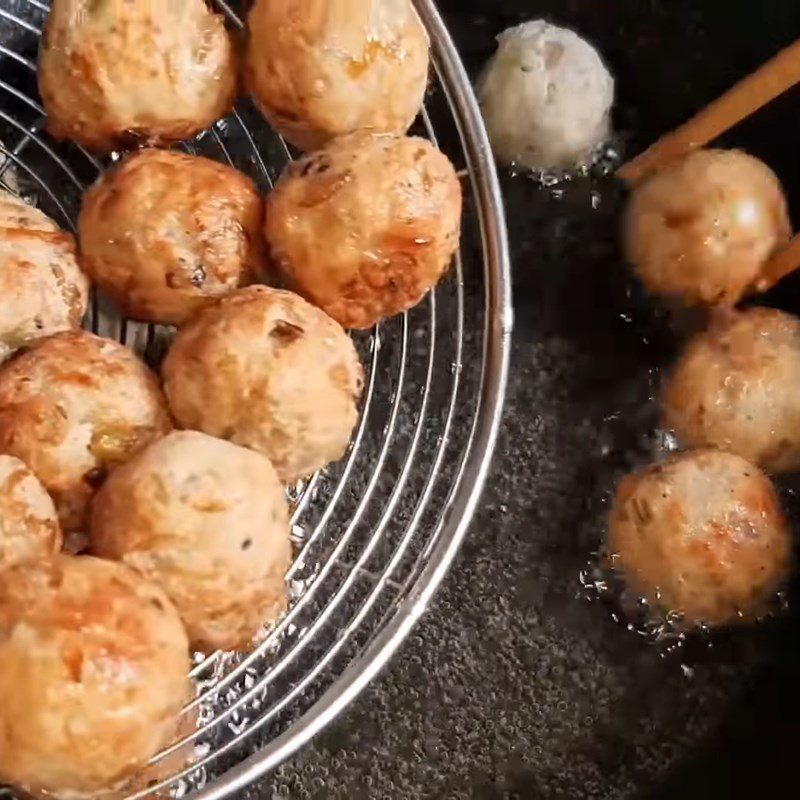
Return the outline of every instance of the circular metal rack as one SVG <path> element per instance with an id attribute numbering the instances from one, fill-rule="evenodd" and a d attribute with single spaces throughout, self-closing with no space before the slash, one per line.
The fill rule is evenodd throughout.
<path id="1" fill-rule="evenodd" d="M 485 478 L 500 419 L 507 372 L 511 319 L 509 268 L 503 208 L 489 147 L 469 81 L 432 0 L 416 0 L 418 11 L 429 32 L 438 81 L 432 83 L 423 112 L 413 132 L 431 138 L 449 155 L 464 178 L 465 211 L 461 249 L 449 276 L 414 310 L 354 337 L 366 367 L 366 384 L 360 420 L 345 459 L 292 490 L 292 532 L 298 554 L 287 578 L 292 599 L 288 613 L 251 653 L 219 653 L 194 659 L 197 696 L 186 709 L 179 739 L 157 757 L 126 797 L 187 796 L 211 800 L 231 794 L 279 764 L 335 717 L 385 664 L 427 606 L 455 554 L 473 512 Z M 119 154 L 99 159 L 70 142 L 56 142 L 43 131 L 44 114 L 37 94 L 36 59 L 41 30 L 50 6 L 42 0 L 0 0 L 0 184 L 42 208 L 64 227 L 73 231 L 82 193 Z M 189 151 L 229 162 L 252 177 L 266 193 L 292 154 L 249 102 L 243 100 L 234 113 L 182 147 Z M 88 323 L 94 331 L 126 342 L 156 367 L 171 331 L 122 320 L 97 297 Z M 243 29 L 243 4 L 214 0 L 234 31 Z"/>

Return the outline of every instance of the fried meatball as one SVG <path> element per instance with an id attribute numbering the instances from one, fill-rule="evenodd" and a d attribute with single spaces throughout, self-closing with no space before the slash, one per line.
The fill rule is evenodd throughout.
<path id="1" fill-rule="evenodd" d="M 695 151 L 658 172 L 633 191 L 625 221 L 625 245 L 628 258 L 646 289 L 654 294 L 676 298 L 688 305 L 714 305 L 733 306 L 746 294 L 767 289 L 761 274 L 764 263 L 790 239 L 791 230 L 786 201 L 780 183 L 772 170 L 759 160 L 742 152 L 709 149 Z"/>
<path id="2" fill-rule="evenodd" d="M 56 511 L 52 499 L 37 478 L 23 462 L 12 456 L 0 455 L 0 571 L 26 564 L 35 564 L 48 558 L 61 549 L 62 536 Z"/>
<path id="3" fill-rule="evenodd" d="M 610 112 L 614 97 L 614 81 L 595 48 L 571 30 L 552 25 L 542 20 L 535 20 L 504 30 L 498 38 L 498 48 L 483 73 L 478 89 L 480 102 L 493 150 L 501 161 L 537 169 L 574 167 L 589 162 L 593 153 L 608 136 L 610 127 Z"/>
<path id="4" fill-rule="evenodd" d="M 429 59 L 429 40 L 410 0 L 256 0 L 249 16 L 249 40 L 245 71 L 247 87 L 273 126 L 290 142 L 305 150 L 314 150 L 335 137 L 362 130 L 400 134 L 407 131 L 420 109 L 427 83 Z"/>
<path id="5" fill-rule="evenodd" d="M 357 406 L 364 374 L 352 341 L 335 321 L 293 293 L 257 286 L 236 291 L 196 315 L 180 331 L 165 360 L 163 370 L 166 392 L 174 417 L 181 427 L 198 430 L 259 451 L 270 459 L 282 481 L 291 483 L 343 456 L 358 415 Z"/>
<path id="6" fill-rule="evenodd" d="M 38 339 L 65 330 L 79 328 L 87 306 L 89 285 L 76 260 L 74 239 L 42 212 L 10 194 L 0 191 L 0 295 L 3 299 L 0 309 L 0 361 L 5 360 L 18 349 Z"/>
<path id="7" fill-rule="evenodd" d="M 356 134 L 336 141 L 326 148 L 289 165 L 267 202 L 265 230 L 272 257 L 293 288 L 346 327 L 364 329 L 384 318 L 411 308 L 436 284 L 448 267 L 459 244 L 462 197 L 460 184 L 450 160 L 429 142 L 418 138 Z"/>
<path id="8" fill-rule="evenodd" d="M 4 190 L 0 190 L 0 229 L 7 230 L 19 229 L 30 231 L 56 233 L 61 230 L 57 224 L 41 210 L 28 204 L 18 196 Z"/>
<path id="9" fill-rule="evenodd" d="M 682 615 L 685 624 L 703 623 L 718 625 L 756 617 L 763 612 L 787 575 L 791 558 L 791 536 L 773 485 L 759 469 L 737 455 L 715 450 L 699 450 L 678 455 L 626 477 L 618 485 L 610 517 L 607 547 L 614 565 L 621 569 L 630 586 L 657 608 Z"/>
<path id="10" fill-rule="evenodd" d="M 125 461 L 147 444 L 168 432 L 171 425 L 164 398 L 155 377 L 131 350 L 115 342 L 81 331 L 58 334 L 44 341 L 0 369 L 0 452 L 16 456 L 28 464 L 54 498 L 65 532 L 79 531 L 84 527 L 87 504 L 109 469 Z"/>
<path id="11" fill-rule="evenodd" d="M 255 185 L 248 177 L 231 167 L 204 158 L 171 151 L 148 150 L 132 156 L 106 175 L 85 195 L 79 225 L 82 265 L 103 292 L 118 304 L 127 316 L 150 322 L 177 324 L 210 300 L 252 282 L 265 272 L 265 251 L 261 232 L 263 205 Z"/>
<path id="12" fill-rule="evenodd" d="M 56 138 L 70 138 L 99 152 L 138 143 L 163 144 L 191 137 L 230 111 L 235 97 L 237 80 L 232 44 L 221 16 L 210 11 L 204 0 L 181 0 L 177 2 L 130 2 L 126 0 L 54 0 L 43 34 L 39 60 L 39 89 L 47 115 L 46 128 Z"/>
<path id="13" fill-rule="evenodd" d="M 193 647 L 204 652 L 247 647 L 264 624 L 273 624 L 286 607 L 284 576 L 291 561 L 287 496 L 269 460 L 259 453 L 197 432 L 185 431 L 170 433 L 114 472 L 94 500 L 90 536 L 92 553 L 102 557 L 123 561 L 166 591 L 180 613 Z"/>
<path id="14" fill-rule="evenodd" d="M 691 341 L 666 382 L 662 400 L 664 425 L 674 430 L 683 444 L 688 447 L 712 446 L 733 452 L 772 472 L 800 470 L 800 320 L 777 310 L 753 308 L 743 312 L 728 311 L 717 316 L 709 329 Z"/>
<path id="15" fill-rule="evenodd" d="M 0 778 L 34 792 L 89 794 L 120 785 L 168 742 L 176 731 L 179 712 L 190 696 L 188 640 L 177 613 L 163 592 L 123 565 L 92 558 L 61 555 L 39 569 L 11 569 L 0 582 Z"/>

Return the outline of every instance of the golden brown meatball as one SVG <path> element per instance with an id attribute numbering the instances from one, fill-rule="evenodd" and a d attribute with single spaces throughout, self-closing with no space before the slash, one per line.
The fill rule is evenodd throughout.
<path id="1" fill-rule="evenodd" d="M 357 404 L 364 374 L 352 341 L 336 322 L 293 293 L 257 286 L 236 291 L 196 315 L 181 329 L 163 364 L 165 388 L 174 417 L 181 427 L 199 430 L 258 451 L 269 457 L 282 481 L 293 482 L 342 457 L 357 419 Z"/>
<path id="2" fill-rule="evenodd" d="M 45 560 L 61 549 L 62 537 L 57 515 L 52 499 L 36 477 L 21 460 L 10 456 L 0 454 L 0 571 L 21 565 L 34 564 Z"/>
<path id="3" fill-rule="evenodd" d="M 166 404 L 155 377 L 129 349 L 113 341 L 78 331 L 59 334 L 44 341 L 0 369 L 0 452 L 16 456 L 28 464 L 54 498 L 65 532 L 79 531 L 84 527 L 87 504 L 109 469 L 125 461 L 147 444 L 168 432 L 171 426 Z"/>
<path id="4" fill-rule="evenodd" d="M 171 151 L 147 150 L 132 156 L 106 175 L 85 196 L 79 223 L 82 264 L 99 287 L 130 317 L 150 322 L 179 323 L 210 300 L 255 280 L 265 271 L 265 253 L 261 230 L 263 205 L 255 185 L 247 176 L 228 166 L 204 158 Z"/>
<path id="5" fill-rule="evenodd" d="M 232 45 L 221 15 L 212 13 L 203 0 L 132 2 L 125 0 L 54 0 L 44 31 L 39 61 L 39 89 L 47 115 L 47 131 L 59 138 L 71 138 L 92 149 L 107 150 L 133 143 L 166 143 L 189 138 L 229 112 L 235 98 L 236 74 Z"/>
<path id="6" fill-rule="evenodd" d="M 791 536 L 772 483 L 760 470 L 739 456 L 715 450 L 701 450 L 677 455 L 620 480 L 610 516 L 607 547 L 613 563 L 622 570 L 630 586 L 657 608 L 681 614 L 685 623 L 725 624 L 758 616 L 777 592 L 788 571 L 791 558 Z"/>
<path id="7" fill-rule="evenodd" d="M 663 169 L 634 190 L 627 213 L 625 236 L 627 255 L 647 290 L 657 295 L 677 297 L 689 305 L 706 304 L 734 305 L 747 293 L 769 288 L 761 283 L 761 271 L 767 259 L 789 239 L 791 231 L 786 202 L 778 178 L 764 163 L 740 151 L 698 150 Z"/>
<path id="8" fill-rule="evenodd" d="M 0 191 L 0 320 L 0 361 L 4 360 L 21 347 L 41 338 L 65 330 L 79 328 L 87 305 L 89 283 L 76 262 L 74 239 L 43 213 L 10 194 Z"/>
<path id="9" fill-rule="evenodd" d="M 265 231 L 274 261 L 297 290 L 347 328 L 368 328 L 381 319 L 414 307 L 437 282 L 448 267 L 459 242 L 462 199 L 461 188 L 454 169 L 448 158 L 425 139 L 358 134 L 336 141 L 326 148 L 289 165 L 267 202 Z"/>
<path id="10" fill-rule="evenodd" d="M 674 368 L 663 393 L 664 424 L 675 431 L 682 443 L 688 447 L 712 446 L 733 452 L 774 473 L 800 469 L 800 320 L 774 309 L 754 308 L 743 312 L 727 311 L 718 315 L 709 329 L 691 342 Z"/>
<path id="11" fill-rule="evenodd" d="M 284 575 L 291 561 L 287 499 L 270 460 L 259 453 L 201 433 L 185 431 L 170 433 L 114 472 L 94 500 L 91 527 L 91 548 L 96 555 L 122 561 L 162 588 L 176 605 L 194 648 L 206 651 L 247 647 L 264 624 L 273 624 L 286 607 Z"/>
<path id="12" fill-rule="evenodd" d="M 287 140 L 305 150 L 314 150 L 336 137 L 359 130 L 405 134 L 421 108 L 428 72 L 428 37 L 409 0 L 257 0 L 249 14 L 249 43 L 245 67 L 247 86 L 271 123 Z"/>
<path id="13" fill-rule="evenodd" d="M 39 209 L 30 205 L 19 197 L 7 191 L 0 190 L 0 229 L 22 229 L 28 231 L 34 231 L 56 233 L 62 229 L 49 217 Z"/>
<path id="14" fill-rule="evenodd" d="M 13 569 L 0 580 L 0 778 L 35 792 L 88 794 L 118 786 L 166 744 L 175 732 L 180 710 L 189 697 L 190 684 L 187 676 L 190 665 L 187 637 L 175 610 L 166 595 L 125 566 L 92 558 L 61 555 L 40 569 Z"/>

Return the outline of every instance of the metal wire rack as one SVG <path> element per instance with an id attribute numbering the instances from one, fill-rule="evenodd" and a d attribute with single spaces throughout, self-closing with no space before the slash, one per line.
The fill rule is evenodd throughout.
<path id="1" fill-rule="evenodd" d="M 465 214 L 462 247 L 450 276 L 416 309 L 355 338 L 368 374 L 360 420 L 345 460 L 292 489 L 292 531 L 298 555 L 287 577 L 293 601 L 285 618 L 247 655 L 220 653 L 195 659 L 196 698 L 186 707 L 180 739 L 156 757 L 127 798 L 191 796 L 210 800 L 229 795 L 276 766 L 326 725 L 367 683 L 392 655 L 426 607 L 456 552 L 477 501 L 494 444 L 505 390 L 511 321 L 509 268 L 502 203 L 490 151 L 466 74 L 432 0 L 417 0 L 418 11 L 430 34 L 439 82 L 431 88 L 416 131 L 438 143 L 465 176 Z M 49 5 L 41 0 L 0 0 L 0 185 L 38 205 L 67 229 L 74 230 L 82 192 L 118 154 L 99 160 L 73 143 L 54 142 L 43 130 L 44 116 L 35 84 L 38 42 Z M 291 154 L 248 101 L 241 103 L 233 114 L 182 147 L 188 151 L 229 162 L 252 177 L 266 193 Z M 95 332 L 120 339 L 157 364 L 171 332 L 121 319 L 97 297 L 88 323 Z M 243 27 L 243 4 L 215 1 L 235 32 Z"/>

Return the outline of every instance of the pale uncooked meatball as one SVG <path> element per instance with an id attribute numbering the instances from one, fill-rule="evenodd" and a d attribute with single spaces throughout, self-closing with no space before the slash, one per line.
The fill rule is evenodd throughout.
<path id="1" fill-rule="evenodd" d="M 122 561 L 165 590 L 179 611 L 194 648 L 203 651 L 246 648 L 263 625 L 272 625 L 286 608 L 285 574 L 291 562 L 288 508 L 285 492 L 270 461 L 260 453 L 196 432 L 187 431 L 170 433 L 114 472 L 94 500 L 91 527 L 91 550 L 98 556 Z"/>
<path id="2" fill-rule="evenodd" d="M 614 80 L 594 47 L 571 30 L 552 25 L 542 20 L 535 20 L 507 29 L 498 36 L 498 49 L 488 64 L 479 83 L 478 95 L 493 150 L 501 161 L 537 169 L 574 167 L 587 163 L 598 146 L 609 136 L 610 112 L 614 99 Z"/>
<path id="3" fill-rule="evenodd" d="M 140 143 L 160 144 L 189 138 L 229 112 L 235 98 L 237 77 L 233 49 L 221 15 L 213 13 L 203 0 L 132 2 L 128 0 L 54 0 L 45 26 L 39 60 L 39 89 L 47 115 L 46 130 L 57 138 L 70 138 L 92 149 L 103 150 Z"/>
<path id="4" fill-rule="evenodd" d="M 259 278 L 266 269 L 262 232 L 263 205 L 253 181 L 236 169 L 204 158 L 171 151 L 148 150 L 132 156 L 104 176 L 85 196 L 79 222 L 82 265 L 103 292 L 118 304 L 127 316 L 146 321 L 178 324 L 205 303 Z"/>
<path id="5" fill-rule="evenodd" d="M 0 455 L 0 572 L 16 566 L 36 564 L 47 559 L 60 550 L 63 541 L 56 511 L 52 499 L 31 470 L 19 459 L 6 455 Z"/>
<path id="6" fill-rule="evenodd" d="M 314 150 L 334 138 L 355 131 L 405 133 L 420 110 L 428 78 L 429 40 L 410 0 L 256 0 L 249 16 L 249 38 L 245 74 L 247 86 L 269 121 L 288 141 L 305 150 Z"/>
<path id="7" fill-rule="evenodd" d="M 623 478 L 618 485 L 610 517 L 607 547 L 612 563 L 622 571 L 629 585 L 659 610 L 680 614 L 686 624 L 705 623 L 717 626 L 759 616 L 775 596 L 789 570 L 792 546 L 790 532 L 772 483 L 756 466 L 736 455 L 716 450 L 701 450 L 678 455 Z"/>
<path id="8" fill-rule="evenodd" d="M 92 558 L 61 555 L 39 569 L 18 568 L 5 573 L 0 584 L 0 778 L 31 791 L 61 796 L 73 794 L 86 795 L 119 786 L 169 742 L 177 728 L 179 712 L 190 695 L 188 640 L 177 613 L 166 595 L 125 566 Z"/>
<path id="9" fill-rule="evenodd" d="M 731 451 L 772 472 L 794 471 L 800 468 L 800 320 L 777 310 L 753 308 L 743 312 L 727 311 L 716 316 L 709 329 L 692 340 L 670 374 L 663 393 L 664 424 L 675 431 L 683 445 L 690 447 L 712 446 Z"/>
<path id="10" fill-rule="evenodd" d="M 273 260 L 293 287 L 345 327 L 363 329 L 416 305 L 442 276 L 450 264 L 459 243 L 462 194 L 456 173 L 448 158 L 425 139 L 357 134 L 335 141 L 326 148 L 289 165 L 267 201 L 265 232 Z"/>
<path id="11" fill-rule="evenodd" d="M 761 273 L 765 262 L 790 239 L 791 230 L 786 201 L 780 183 L 772 170 L 759 160 L 740 151 L 698 150 L 678 161 L 668 165 L 634 189 L 625 222 L 625 245 L 628 258 L 646 289 L 654 294 L 675 298 L 689 305 L 734 305 L 748 293 L 769 288 Z"/>
<path id="12" fill-rule="evenodd" d="M 79 328 L 87 306 L 89 282 L 77 264 L 74 238 L 43 213 L 7 192 L 0 191 L 0 295 L 3 299 L 0 309 L 0 361 L 5 360 L 17 350 L 41 338 L 65 330 Z"/>
<path id="13" fill-rule="evenodd" d="M 125 461 L 147 444 L 168 432 L 171 424 L 165 401 L 155 377 L 131 350 L 115 342 L 80 331 L 59 334 L 44 341 L 0 369 L 0 452 L 16 456 L 31 468 L 54 498 L 64 531 L 82 531 L 89 501 L 109 469 Z"/>
<path id="14" fill-rule="evenodd" d="M 324 313 L 293 293 L 257 286 L 236 291 L 191 319 L 180 331 L 163 364 L 165 388 L 173 414 L 180 427 L 198 430 L 259 451 L 270 459 L 282 481 L 293 482 L 342 457 L 358 417 L 357 403 L 362 389 L 363 371 L 353 344 L 341 327 Z"/>

